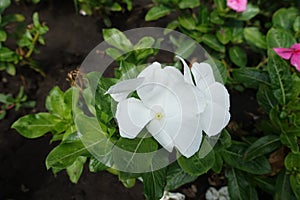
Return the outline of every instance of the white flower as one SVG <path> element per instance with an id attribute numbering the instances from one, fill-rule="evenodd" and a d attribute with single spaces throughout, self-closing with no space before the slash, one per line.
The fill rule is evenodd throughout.
<path id="1" fill-rule="evenodd" d="M 173 193 L 166 191 L 164 191 L 164 195 L 163 196 L 160 200 L 184 200 L 185 198 L 185 196 L 183 194 L 179 193 Z"/>
<path id="2" fill-rule="evenodd" d="M 128 138 L 135 138 L 145 126 L 152 135 L 164 148 L 170 152 L 176 147 L 181 154 L 189 158 L 198 151 L 202 140 L 202 129 L 210 136 L 218 134 L 226 125 L 229 120 L 229 97 L 227 91 L 223 85 L 215 82 L 210 65 L 201 63 L 202 64 L 194 63 L 192 70 L 196 84 L 194 85 L 190 71 L 184 60 L 184 75 L 176 68 L 169 66 L 162 68 L 159 62 L 155 62 L 143 70 L 136 79 L 122 81 L 111 87 L 107 92 L 118 102 L 116 114 L 116 118 L 119 126 L 120 136 Z M 136 91 L 139 99 L 131 97 L 127 98 L 132 91 Z"/>
<path id="3" fill-rule="evenodd" d="M 228 188 L 229 187 L 226 186 L 222 187 L 218 190 L 214 189 L 216 188 L 211 187 L 207 190 L 205 196 L 206 200 L 230 200 L 229 194 L 228 192 Z"/>

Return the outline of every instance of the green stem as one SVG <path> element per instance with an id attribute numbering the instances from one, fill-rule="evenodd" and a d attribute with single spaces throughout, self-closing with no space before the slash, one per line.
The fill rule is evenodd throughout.
<path id="1" fill-rule="evenodd" d="M 32 46 L 26 54 L 25 57 L 28 58 L 30 57 L 33 52 L 33 51 L 35 47 L 35 45 L 40 35 L 40 34 L 41 33 L 37 32 L 34 37 L 32 41 L 33 46 Z"/>

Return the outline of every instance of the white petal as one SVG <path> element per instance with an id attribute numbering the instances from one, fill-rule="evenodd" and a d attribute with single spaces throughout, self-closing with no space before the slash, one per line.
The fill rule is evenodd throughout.
<path id="1" fill-rule="evenodd" d="M 191 74 L 191 72 L 187 64 L 184 59 L 179 56 L 175 56 L 180 59 L 183 65 L 184 69 L 184 80 L 188 83 L 194 85 Z"/>
<path id="2" fill-rule="evenodd" d="M 164 129 L 163 130 L 165 120 L 158 120 L 154 119 L 147 125 L 147 129 L 156 140 L 157 141 L 168 151 L 170 152 L 173 150 L 174 146 L 173 139 L 166 133 Z"/>
<path id="3" fill-rule="evenodd" d="M 217 104 L 213 102 L 212 102 L 208 104 L 205 110 L 201 115 L 200 117 L 201 123 L 201 127 L 203 127 L 203 129 L 208 136 L 213 136 L 218 134 L 228 123 L 230 119 L 230 114 L 226 108 Z"/>
<path id="4" fill-rule="evenodd" d="M 229 102 L 229 94 L 227 90 L 223 84 L 216 82 L 212 84 L 204 91 L 209 99 L 213 102 L 228 110 L 229 110 L 230 103 Z"/>
<path id="5" fill-rule="evenodd" d="M 206 63 L 193 63 L 191 70 L 195 80 L 197 87 L 202 90 L 206 89 L 208 86 L 215 82 L 215 80 L 214 76 L 213 71 L 210 65 Z"/>
<path id="6" fill-rule="evenodd" d="M 119 102 L 127 98 L 130 93 L 137 89 L 137 87 L 141 85 L 143 83 L 144 79 L 145 78 L 138 78 L 134 79 L 131 79 L 122 81 L 110 87 L 106 94 L 110 94 L 115 101 Z"/>
<path id="7" fill-rule="evenodd" d="M 150 110 L 144 106 L 142 102 L 139 100 L 134 98 L 130 98 L 123 101 L 119 102 L 117 106 L 116 117 L 119 127 L 120 131 L 120 135 L 123 137 L 130 138 L 135 138 L 138 134 L 152 118 Z"/>
<path id="8" fill-rule="evenodd" d="M 146 69 L 142 70 L 138 76 L 138 78 L 142 77 L 146 77 L 150 78 L 154 76 L 154 74 L 156 71 L 161 69 L 161 64 L 157 62 L 155 62 L 153 63 L 145 68 Z"/>

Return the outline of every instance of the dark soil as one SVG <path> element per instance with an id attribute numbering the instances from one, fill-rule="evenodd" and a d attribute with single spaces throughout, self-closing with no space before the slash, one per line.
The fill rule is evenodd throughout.
<path id="1" fill-rule="evenodd" d="M 47 155 L 56 144 L 50 144 L 50 135 L 37 139 L 30 140 L 22 137 L 14 130 L 10 128 L 11 124 L 20 117 L 27 114 L 45 111 L 44 104 L 45 99 L 51 88 L 57 85 L 63 90 L 68 88 L 69 84 L 66 80 L 67 73 L 77 68 L 81 63 L 86 55 L 98 44 L 102 41 L 101 30 L 104 26 L 102 22 L 93 17 L 85 17 L 75 14 L 75 10 L 71 1 L 60 1 L 48 0 L 36 5 L 27 5 L 23 4 L 10 7 L 7 12 L 16 13 L 23 13 L 29 20 L 34 11 L 38 11 L 40 16 L 41 21 L 45 21 L 51 30 L 45 35 L 46 46 L 40 48 L 41 52 L 35 57 L 41 64 L 46 74 L 45 78 L 31 69 L 25 67 L 19 68 L 16 76 L 11 77 L 2 72 L 0 75 L 0 89 L 1 93 L 12 93 L 16 95 L 21 85 L 25 87 L 25 91 L 30 100 L 35 100 L 37 104 L 34 109 L 22 109 L 18 111 L 10 110 L 5 118 L 0 123 L 0 200 L 4 199 L 6 200 L 11 199 L 20 200 L 24 199 L 37 200 L 43 199 L 44 200 L 78 200 L 83 199 L 88 200 L 92 199 L 107 200 L 113 200 L 117 199 L 128 200 L 143 200 L 142 184 L 138 182 L 135 187 L 128 189 L 124 187 L 117 177 L 105 172 L 94 174 L 85 169 L 82 176 L 77 184 L 72 184 L 68 179 L 66 172 L 60 172 L 55 177 L 51 171 L 47 171 L 44 163 Z M 112 16 L 112 26 L 124 30 L 138 27 L 147 26 L 165 27 L 167 21 L 163 20 L 156 22 L 144 22 L 144 18 L 147 8 L 143 5 L 137 5 L 133 12 L 118 13 Z M 179 191 L 184 193 L 192 199 L 203 199 L 208 185 L 207 174 L 192 184 L 185 185 Z M 237 109 L 235 115 L 241 115 L 249 117 L 246 111 Z M 235 105 L 249 105 L 243 100 Z M 248 109 L 246 106 L 240 109 Z M 249 93 L 248 97 L 254 95 Z"/>

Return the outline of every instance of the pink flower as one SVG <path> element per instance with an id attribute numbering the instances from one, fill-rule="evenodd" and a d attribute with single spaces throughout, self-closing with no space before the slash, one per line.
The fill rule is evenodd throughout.
<path id="1" fill-rule="evenodd" d="M 246 10 L 247 4 L 247 0 L 227 0 L 227 6 L 231 8 L 231 9 L 236 11 L 237 12 L 242 12 Z"/>
<path id="2" fill-rule="evenodd" d="M 278 55 L 284 59 L 289 60 L 290 58 L 290 61 L 291 65 L 295 67 L 299 72 L 300 70 L 300 43 L 290 46 L 292 47 L 290 48 L 273 48 L 273 49 Z"/>

